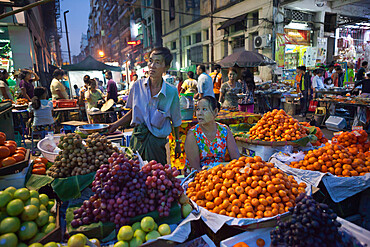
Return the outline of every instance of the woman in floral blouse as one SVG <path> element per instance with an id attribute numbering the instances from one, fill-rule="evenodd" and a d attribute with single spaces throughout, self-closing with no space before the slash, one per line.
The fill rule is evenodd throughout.
<path id="1" fill-rule="evenodd" d="M 238 159 L 240 156 L 235 140 L 229 128 L 225 125 L 216 122 L 215 119 L 219 110 L 219 105 L 215 98 L 210 96 L 206 96 L 199 101 L 196 110 L 196 115 L 199 123 L 188 131 L 185 143 L 185 151 L 187 159 L 186 163 L 195 169 L 200 170 L 204 166 L 217 162 L 226 162 L 225 157 L 229 154 L 231 159 Z"/>

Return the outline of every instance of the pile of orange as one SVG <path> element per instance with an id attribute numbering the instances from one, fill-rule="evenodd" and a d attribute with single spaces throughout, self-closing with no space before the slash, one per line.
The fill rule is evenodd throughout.
<path id="1" fill-rule="evenodd" d="M 323 144 L 328 142 L 328 140 L 324 135 L 320 128 L 319 127 L 315 127 L 316 129 L 316 133 L 315 135 L 317 138 L 316 142 L 312 143 L 313 146 L 321 146 Z M 307 122 L 300 122 L 301 125 L 307 127 L 313 127 Z"/>
<path id="2" fill-rule="evenodd" d="M 188 184 L 188 188 L 186 192 L 187 196 L 199 205 L 214 213 L 240 218 L 257 218 L 270 217 L 287 212 L 289 208 L 295 206 L 295 199 L 300 193 L 304 193 L 306 184 L 302 183 L 298 184 L 292 176 L 288 176 L 271 163 L 264 162 L 258 155 L 253 158 L 249 157 L 241 157 L 237 160 L 232 161 L 226 165 L 221 164 L 210 169 L 201 171 L 195 176 L 194 180 Z"/>
<path id="3" fill-rule="evenodd" d="M 337 144 L 331 144 L 327 143 L 324 147 L 314 150 L 308 151 L 308 152 L 304 159 L 298 162 L 291 162 L 290 165 L 291 167 L 306 170 L 310 170 L 324 172 L 324 173 L 329 172 L 335 175 L 343 177 L 360 176 L 370 171 L 370 152 L 364 153 L 355 153 L 354 151 Z"/>
<path id="4" fill-rule="evenodd" d="M 338 135 L 333 137 L 332 142 L 341 145 L 345 147 L 357 149 L 356 151 L 365 153 L 363 152 L 369 151 L 370 146 L 370 142 L 367 141 L 368 137 L 368 135 L 365 130 L 354 130 L 351 132 L 342 132 L 342 133 Z"/>
<path id="5" fill-rule="evenodd" d="M 251 128 L 249 132 L 249 137 L 251 140 L 274 141 L 291 141 L 298 140 L 306 136 L 309 131 L 301 125 L 299 124 L 298 120 L 295 119 L 287 114 L 284 110 L 280 110 L 274 109 L 273 111 L 265 113 L 262 118 L 258 121 L 256 125 Z"/>

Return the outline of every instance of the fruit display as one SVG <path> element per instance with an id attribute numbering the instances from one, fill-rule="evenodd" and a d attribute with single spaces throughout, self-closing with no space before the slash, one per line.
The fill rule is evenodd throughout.
<path id="1" fill-rule="evenodd" d="M 324 144 L 328 142 L 328 140 L 324 135 L 320 128 L 319 127 L 315 127 L 316 129 L 316 133 L 315 135 L 317 139 L 314 143 L 313 141 L 312 144 L 314 146 L 322 146 L 320 145 Z M 309 123 L 305 122 L 300 122 L 301 125 L 305 127 L 309 127 L 308 128 L 312 127 Z"/>
<path id="2" fill-rule="evenodd" d="M 19 244 L 32 244 L 37 242 L 56 228 L 55 222 L 55 218 L 51 212 L 51 210 L 54 205 L 54 200 L 50 200 L 46 194 L 40 194 L 34 190 L 29 190 L 26 188 L 16 189 L 13 187 L 9 187 L 3 191 L 0 191 L 0 207 L 1 211 L 0 216 L 0 246 L 16 247 Z"/>
<path id="3" fill-rule="evenodd" d="M 49 161 L 45 158 L 36 158 L 32 167 L 32 174 L 45 175 L 46 173 L 48 162 Z"/>
<path id="4" fill-rule="evenodd" d="M 272 246 L 325 246 L 329 247 L 344 246 L 348 246 L 344 243 L 338 230 L 338 228 L 342 225 L 336 221 L 337 216 L 332 209 L 331 209 L 325 204 L 316 202 L 312 197 L 302 194 L 296 199 L 297 204 L 295 208 L 290 208 L 289 211 L 293 213 L 289 222 L 278 222 L 278 226 L 271 233 Z M 351 245 L 350 246 L 362 246 L 360 245 Z"/>
<path id="5" fill-rule="evenodd" d="M 289 208 L 295 206 L 295 198 L 300 193 L 305 192 L 306 184 L 302 183 L 298 184 L 292 176 L 288 176 L 282 171 L 277 168 L 271 163 L 264 162 L 258 155 L 253 158 L 249 157 L 241 157 L 237 160 L 232 161 L 226 165 L 220 164 L 208 170 L 201 171 L 197 174 L 192 182 L 188 183 L 187 196 L 198 205 L 214 213 L 240 218 L 257 218 L 270 217 L 287 212 Z"/>
<path id="6" fill-rule="evenodd" d="M 0 132 L 0 167 L 5 167 L 13 165 L 21 161 L 25 160 L 26 153 L 26 149 L 22 147 L 17 147 L 17 145 L 15 141 L 11 140 L 6 140 L 6 134 L 2 132 Z"/>
<path id="7" fill-rule="evenodd" d="M 265 113 L 262 118 L 258 121 L 256 125 L 252 127 L 248 133 L 251 140 L 272 141 L 295 141 L 307 136 L 309 132 L 306 128 L 299 124 L 299 121 L 288 115 L 284 110 L 280 110 L 274 109 L 273 111 Z"/>
<path id="8" fill-rule="evenodd" d="M 319 171 L 324 173 L 328 172 L 334 175 L 342 177 L 361 176 L 370 171 L 370 162 L 369 157 L 366 157 L 364 153 L 352 153 L 346 148 L 340 145 L 336 144 L 331 144 L 327 143 L 325 146 L 315 150 L 310 150 L 304 158 L 304 159 L 298 162 L 294 161 L 289 164 L 290 167 L 306 170 Z"/>
<path id="9" fill-rule="evenodd" d="M 341 145 L 350 149 L 357 153 L 359 152 L 363 153 L 367 151 L 369 151 L 370 146 L 370 142 L 368 140 L 367 142 L 368 136 L 367 131 L 363 130 L 354 130 L 350 132 L 343 132 L 335 133 L 333 138 L 332 141 L 333 143 Z"/>
<path id="10" fill-rule="evenodd" d="M 118 242 L 113 247 L 122 247 L 127 246 L 134 247 L 139 246 L 149 240 L 153 239 L 157 239 L 158 237 L 167 235 L 171 233 L 171 230 L 168 224 L 161 224 L 159 227 L 152 217 L 146 216 L 139 222 L 134 223 L 132 226 L 126 225 L 121 227 L 118 232 L 117 236 Z"/>
<path id="11" fill-rule="evenodd" d="M 109 164 L 105 164 L 101 165 L 97 172 L 94 180 L 92 184 L 92 189 L 95 194 L 88 199 L 90 200 L 85 200 L 80 208 L 74 211 L 74 219 L 71 223 L 73 228 L 99 221 L 104 222 L 110 221 L 115 223 L 117 229 L 129 223 L 131 218 L 139 215 L 158 210 L 160 217 L 168 216 L 172 203 L 178 200 L 183 192 L 179 179 L 175 178 L 181 173 L 175 168 L 171 168 L 168 164 L 163 165 L 154 161 L 151 161 L 140 169 L 139 161 L 129 160 L 122 154 L 114 153 L 108 160 Z"/>
<path id="12" fill-rule="evenodd" d="M 89 135 L 85 141 L 86 145 L 83 144 L 82 139 L 78 134 L 70 133 L 68 135 L 62 136 L 58 145 L 61 150 L 55 160 L 54 164 L 47 170 L 46 174 L 55 178 L 62 178 L 71 176 L 88 174 L 97 170 L 101 164 L 108 163 L 108 159 L 113 153 L 118 151 L 106 137 L 96 133 Z"/>

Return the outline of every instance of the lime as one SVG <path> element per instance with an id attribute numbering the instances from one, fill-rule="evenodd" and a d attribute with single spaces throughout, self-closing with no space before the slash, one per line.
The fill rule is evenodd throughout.
<path id="1" fill-rule="evenodd" d="M 34 237 L 38 231 L 38 228 L 36 223 L 32 221 L 28 221 L 22 223 L 19 231 L 18 232 L 19 239 L 23 241 L 26 240 L 28 240 Z"/>
<path id="2" fill-rule="evenodd" d="M 6 209 L 8 215 L 12 216 L 16 216 L 22 213 L 24 209 L 24 205 L 22 200 L 20 199 L 14 199 L 8 203 Z"/>
<path id="3" fill-rule="evenodd" d="M 4 191 L 0 191 L 0 206 L 1 208 L 6 206 L 12 199 L 12 195 L 8 192 Z"/>
<path id="4" fill-rule="evenodd" d="M 132 225 L 132 229 L 134 232 L 138 229 L 141 229 L 141 223 L 139 222 L 137 222 Z"/>
<path id="5" fill-rule="evenodd" d="M 24 201 L 28 200 L 30 197 L 30 191 L 26 188 L 22 188 L 17 190 L 14 192 L 14 198 L 23 200 Z"/>
<path id="6" fill-rule="evenodd" d="M 14 233 L 18 231 L 20 227 L 21 223 L 18 217 L 8 217 L 1 221 L 0 226 L 0 232 L 1 234 L 8 233 Z"/>
<path id="7" fill-rule="evenodd" d="M 39 243 L 34 243 L 28 246 L 29 247 L 43 247 L 43 245 Z"/>
<path id="8" fill-rule="evenodd" d="M 169 235 L 171 232 L 171 230 L 168 224 L 163 224 L 159 226 L 158 231 L 162 236 L 167 235 Z"/>
<path id="9" fill-rule="evenodd" d="M 34 190 L 30 190 L 30 197 L 33 198 L 37 198 L 38 199 L 39 198 L 39 194 L 38 191 Z"/>
<path id="10" fill-rule="evenodd" d="M 138 237 L 135 237 L 130 240 L 129 245 L 131 247 L 137 247 L 142 245 L 143 244 L 143 240 L 142 239 Z"/>
<path id="11" fill-rule="evenodd" d="M 55 223 L 55 217 L 53 216 L 49 216 L 49 221 L 48 219 L 49 223 Z"/>
<path id="12" fill-rule="evenodd" d="M 58 245 L 54 242 L 50 242 L 46 244 L 45 243 L 44 247 L 58 247 Z"/>
<path id="13" fill-rule="evenodd" d="M 11 194 L 13 198 L 15 191 L 18 190 L 14 187 L 9 187 L 4 190 L 5 191 Z"/>
<path id="14" fill-rule="evenodd" d="M 141 220 L 141 229 L 146 232 L 150 232 L 154 230 L 155 224 L 155 222 L 153 218 L 149 216 L 145 217 Z"/>
<path id="15" fill-rule="evenodd" d="M 41 227 L 48 223 L 49 221 L 49 214 L 45 211 L 40 211 L 38 214 L 38 216 L 35 221 L 36 224 L 40 227 Z"/>
<path id="16" fill-rule="evenodd" d="M 129 243 L 125 241 L 119 241 L 115 243 L 113 247 L 129 247 Z"/>
<path id="17" fill-rule="evenodd" d="M 41 204 L 39 209 L 41 210 L 39 211 L 48 211 L 45 205 Z"/>
<path id="18" fill-rule="evenodd" d="M 37 209 L 39 208 L 34 205 L 29 205 L 24 207 L 24 210 L 21 215 L 21 219 L 24 221 L 30 221 L 35 220 L 38 216 L 39 210 Z"/>
<path id="19" fill-rule="evenodd" d="M 30 197 L 32 198 L 30 198 L 25 202 L 25 206 L 32 205 L 34 205 L 38 208 L 40 208 L 40 202 L 38 198 Z"/>
<path id="20" fill-rule="evenodd" d="M 47 195 L 45 194 L 40 194 L 39 197 L 39 199 L 41 203 L 42 204 L 46 206 L 48 206 L 49 199 Z"/>
<path id="21" fill-rule="evenodd" d="M 125 226 L 121 227 L 118 233 L 117 238 L 119 241 L 124 240 L 122 241 L 127 241 L 131 240 L 131 237 L 132 239 L 134 233 L 131 227 L 132 226 Z"/>
<path id="22" fill-rule="evenodd" d="M 13 233 L 6 233 L 8 234 L 1 235 L 0 238 L 0 247 L 17 247 L 18 240 L 17 236 Z"/>
<path id="23" fill-rule="evenodd" d="M 159 232 L 155 231 L 153 231 L 149 232 L 146 236 L 146 241 L 150 240 L 151 239 L 156 239 L 161 236 Z"/>
<path id="24" fill-rule="evenodd" d="M 58 245 L 54 242 L 50 242 L 46 244 L 45 243 L 44 247 L 58 247 Z"/>
<path id="25" fill-rule="evenodd" d="M 76 247 L 83 246 L 86 244 L 86 237 L 79 235 L 81 234 L 77 234 L 72 236 L 71 236 L 68 241 L 67 245 L 70 246 Z"/>
<path id="26" fill-rule="evenodd" d="M 29 241 L 30 245 L 31 243 L 35 243 L 39 242 L 42 238 L 46 236 L 46 234 L 44 233 L 38 233 Z"/>
<path id="27" fill-rule="evenodd" d="M 55 223 L 48 223 L 50 224 L 46 224 L 42 229 L 42 232 L 47 234 L 53 230 L 54 230 L 56 226 Z"/>
<path id="28" fill-rule="evenodd" d="M 48 210 L 52 210 L 51 209 L 55 204 L 54 200 L 49 200 L 47 207 Z"/>

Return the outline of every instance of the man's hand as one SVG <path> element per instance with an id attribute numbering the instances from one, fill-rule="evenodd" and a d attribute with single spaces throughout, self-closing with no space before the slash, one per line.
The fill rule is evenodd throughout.
<path id="1" fill-rule="evenodd" d="M 182 152 L 180 145 L 180 143 L 178 142 L 176 142 L 175 151 L 175 157 L 176 159 L 179 158 Z"/>

